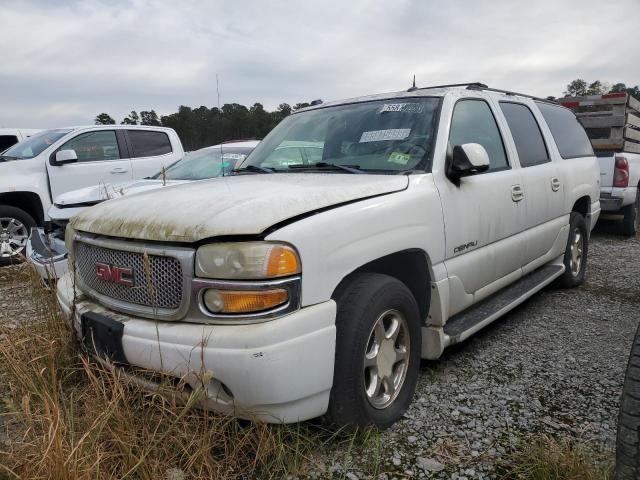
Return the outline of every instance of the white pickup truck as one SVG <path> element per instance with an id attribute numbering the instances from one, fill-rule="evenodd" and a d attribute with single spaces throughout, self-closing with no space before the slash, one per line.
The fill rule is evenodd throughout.
<path id="1" fill-rule="evenodd" d="M 621 217 L 623 234 L 634 237 L 640 230 L 640 101 L 624 92 L 581 97 L 566 97 L 559 100 L 562 105 L 572 109 L 585 128 L 600 163 L 601 187 L 600 199 L 603 215 Z"/>
<path id="2" fill-rule="evenodd" d="M 555 280 L 568 288 L 584 282 L 590 231 L 600 213 L 598 164 L 583 128 L 569 109 L 525 95 L 491 89 L 481 83 L 416 89 L 316 105 L 285 118 L 244 161 L 235 175 L 121 197 L 86 210 L 72 218 L 65 235 L 72 269 L 58 281 L 57 299 L 88 350 L 109 365 L 126 366 L 121 373 L 150 389 L 158 372 L 187 384 L 177 395 L 204 388 L 203 405 L 230 414 L 273 422 L 294 422 L 326 414 L 334 423 L 386 427 L 399 419 L 413 398 L 421 358 L 437 359 L 446 347 L 461 342 Z M 306 141 L 314 146 L 314 155 L 294 161 L 280 147 Z"/>
<path id="3" fill-rule="evenodd" d="M 0 153 L 0 266 L 10 264 L 24 251 L 31 228 L 44 223 L 48 219 L 47 212 L 54 198 L 63 193 L 83 187 L 140 178 L 156 173 L 163 165 L 167 166 L 181 158 L 184 154 L 181 142 L 173 129 L 147 126 L 93 125 L 95 126 L 62 128 L 42 131 Z"/>
<path id="4" fill-rule="evenodd" d="M 57 197 L 48 211 L 49 220 L 44 227 L 32 230 L 26 247 L 26 256 L 43 280 L 47 281 L 57 279 L 68 270 L 67 252 L 64 242 L 65 229 L 71 217 L 87 208 L 107 200 L 164 187 L 216 177 L 220 175 L 228 175 L 255 147 L 259 142 L 255 140 L 227 142 L 223 144 L 203 148 L 187 154 L 180 160 L 151 176 L 146 178 L 113 184 L 102 184 L 71 191 Z"/>

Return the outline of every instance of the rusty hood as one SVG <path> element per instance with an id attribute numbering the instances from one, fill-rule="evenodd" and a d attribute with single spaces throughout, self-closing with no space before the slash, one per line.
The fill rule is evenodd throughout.
<path id="1" fill-rule="evenodd" d="M 71 219 L 71 225 L 76 230 L 102 235 L 145 240 L 194 242 L 211 237 L 227 235 L 260 234 L 270 227 L 295 217 L 315 211 L 366 198 L 400 191 L 407 188 L 409 178 L 405 175 L 344 174 L 330 173 L 285 173 L 281 174 L 254 174 L 223 177 L 139 193 L 108 201 L 83 211 Z"/>

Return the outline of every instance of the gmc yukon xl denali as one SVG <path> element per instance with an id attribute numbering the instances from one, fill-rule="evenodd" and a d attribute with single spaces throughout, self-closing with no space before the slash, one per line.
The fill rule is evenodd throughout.
<path id="1" fill-rule="evenodd" d="M 293 422 L 324 415 L 337 424 L 388 426 L 399 419 L 412 400 L 421 358 L 437 359 L 446 347 L 461 342 L 553 281 L 570 288 L 584 282 L 590 232 L 599 215 L 599 166 L 583 128 L 569 109 L 525 95 L 493 90 L 480 83 L 419 89 L 316 105 L 285 118 L 240 165 L 234 175 L 110 200 L 73 217 L 65 234 L 72 268 L 58 283 L 58 299 L 84 344 L 95 356 L 151 390 L 159 373 L 206 392 L 201 406 L 243 417 L 275 422 Z M 280 146 L 299 141 L 323 149 L 313 160 L 281 154 Z"/>

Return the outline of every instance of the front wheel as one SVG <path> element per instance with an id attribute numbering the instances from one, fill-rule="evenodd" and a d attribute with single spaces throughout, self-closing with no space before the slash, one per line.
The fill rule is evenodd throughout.
<path id="1" fill-rule="evenodd" d="M 36 226 L 35 220 L 26 212 L 16 207 L 4 205 L 0 205 L 0 266 L 5 266 L 10 264 L 19 262 L 24 253 L 31 228 Z"/>
<path id="2" fill-rule="evenodd" d="M 640 326 L 635 335 L 630 353 L 620 402 L 616 446 L 616 480 L 640 480 L 640 355 Z"/>
<path id="3" fill-rule="evenodd" d="M 386 275 L 369 273 L 355 275 L 343 285 L 335 299 L 337 303 L 336 334 L 336 354 L 333 383 L 327 416 L 332 423 L 339 425 L 363 426 L 374 425 L 380 428 L 386 428 L 399 420 L 412 401 L 418 374 L 421 355 L 421 331 L 419 310 L 414 296 L 401 281 Z"/>
<path id="4" fill-rule="evenodd" d="M 586 223 L 583 216 L 579 213 L 573 211 L 570 215 L 570 228 L 568 240 L 564 256 L 565 273 L 559 278 L 559 282 L 562 287 L 569 288 L 581 285 L 584 281 L 587 263 L 588 245 L 588 233 Z"/>

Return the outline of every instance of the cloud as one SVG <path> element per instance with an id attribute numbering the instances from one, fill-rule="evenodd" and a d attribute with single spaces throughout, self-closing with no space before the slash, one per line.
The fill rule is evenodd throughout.
<path id="1" fill-rule="evenodd" d="M 46 127 L 91 123 L 96 114 L 106 111 L 119 121 L 131 110 L 154 109 L 160 113 L 174 113 L 179 105 L 216 105 L 216 74 L 220 76 L 221 102 L 260 103 L 274 109 L 280 102 L 294 103 L 318 98 L 332 99 L 407 88 L 414 73 L 420 85 L 479 80 L 494 86 L 545 96 L 560 94 L 566 84 L 574 78 L 640 84 L 640 67 L 622 45 L 619 32 L 637 29 L 636 17 L 619 14 L 637 8 L 636 0 L 620 0 L 615 11 L 602 2 L 590 0 L 539 0 L 535 2 L 499 0 L 480 2 L 466 0 L 392 1 L 356 0 L 349 2 L 330 0 L 301 2 L 293 0 L 223 2 L 123 0 L 31 1 L 7 0 L 2 5 L 2 59 L 0 66 L 0 126 Z"/>

